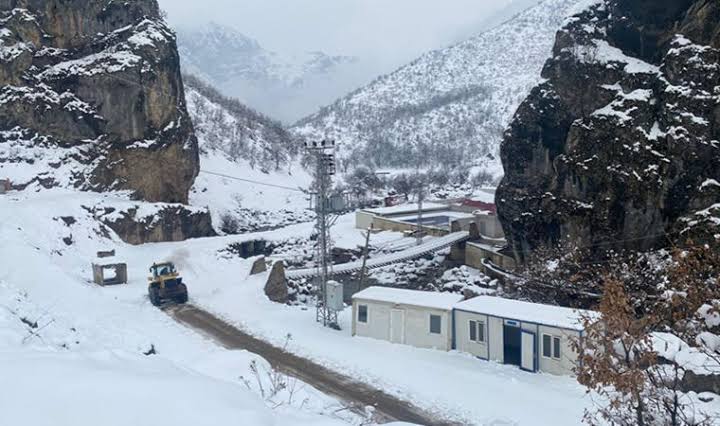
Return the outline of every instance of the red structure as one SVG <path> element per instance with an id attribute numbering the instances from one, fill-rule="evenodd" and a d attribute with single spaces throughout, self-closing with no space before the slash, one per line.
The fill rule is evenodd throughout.
<path id="1" fill-rule="evenodd" d="M 479 210 L 488 211 L 495 215 L 497 214 L 497 209 L 495 203 L 488 203 L 480 201 L 469 199 L 464 199 L 461 204 L 462 206 L 467 207 L 474 208 L 472 209 Z"/>

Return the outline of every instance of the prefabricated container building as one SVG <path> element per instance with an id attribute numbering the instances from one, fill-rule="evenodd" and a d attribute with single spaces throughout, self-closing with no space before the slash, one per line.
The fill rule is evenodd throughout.
<path id="1" fill-rule="evenodd" d="M 599 313 L 487 296 L 480 296 L 457 304 L 453 312 L 454 349 L 475 355 L 479 358 L 517 366 L 524 370 L 534 372 L 544 372 L 559 375 L 572 375 L 578 360 L 578 356 L 572 345 L 573 340 L 583 338 L 583 318 L 597 318 Z"/>
<path id="2" fill-rule="evenodd" d="M 369 287 L 353 296 L 353 335 L 373 338 L 423 348 L 430 348 L 449 350 L 452 346 L 452 310 L 454 305 L 464 299 L 462 295 L 381 287 Z"/>

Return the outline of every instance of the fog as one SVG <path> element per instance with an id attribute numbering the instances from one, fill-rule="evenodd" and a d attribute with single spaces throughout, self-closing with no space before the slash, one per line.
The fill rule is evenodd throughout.
<path id="1" fill-rule="evenodd" d="M 229 25 L 258 40 L 266 48 L 283 53 L 294 53 L 312 50 L 321 50 L 327 53 L 355 56 L 386 66 L 397 66 L 428 50 L 444 46 L 476 33 L 484 26 L 486 20 L 514 0 L 203 0 L 160 0 L 161 7 L 168 12 L 170 23 L 177 26 L 198 26 L 211 21 Z"/>
<path id="2" fill-rule="evenodd" d="M 229 26 L 258 41 L 263 48 L 288 56 L 310 51 L 321 51 L 333 55 L 353 56 L 358 59 L 352 67 L 346 67 L 331 80 L 305 82 L 304 91 L 289 93 L 259 92 L 253 87 L 238 88 L 246 82 L 230 82 L 222 84 L 224 92 L 275 118 L 288 123 L 307 115 L 349 92 L 368 83 L 378 76 L 392 71 L 428 51 L 456 43 L 500 22 L 519 10 L 538 0 L 203 0 L 159 0 L 162 8 L 167 12 L 169 23 L 174 26 L 190 29 L 214 22 Z"/>

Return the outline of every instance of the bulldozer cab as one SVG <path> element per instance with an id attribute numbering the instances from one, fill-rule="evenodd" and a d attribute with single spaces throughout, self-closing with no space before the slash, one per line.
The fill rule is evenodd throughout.
<path id="1" fill-rule="evenodd" d="M 150 272 L 153 274 L 153 278 L 156 278 L 169 275 L 175 274 L 176 270 L 174 264 L 170 263 L 164 263 L 160 264 L 155 264 L 150 268 Z"/>
<path id="2" fill-rule="evenodd" d="M 158 281 L 162 281 L 168 278 L 176 278 L 178 274 L 174 264 L 170 262 L 158 264 L 153 264 L 150 270 L 151 275 L 150 281 L 154 282 Z"/>

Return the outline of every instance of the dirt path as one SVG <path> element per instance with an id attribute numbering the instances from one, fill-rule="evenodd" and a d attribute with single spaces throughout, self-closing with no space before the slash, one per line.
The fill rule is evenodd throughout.
<path id="1" fill-rule="evenodd" d="M 437 419 L 431 414 L 380 390 L 332 371 L 325 367 L 309 360 L 290 353 L 246 333 L 240 329 L 229 324 L 209 313 L 191 305 L 165 307 L 165 311 L 176 320 L 208 336 L 228 349 L 243 349 L 261 356 L 269 362 L 274 368 L 313 386 L 323 392 L 336 397 L 355 407 L 374 406 L 378 421 L 400 421 L 424 425 L 453 425 L 458 424 Z"/>

